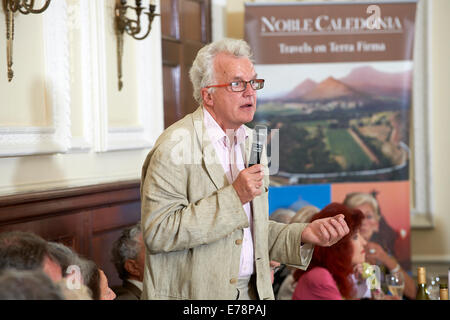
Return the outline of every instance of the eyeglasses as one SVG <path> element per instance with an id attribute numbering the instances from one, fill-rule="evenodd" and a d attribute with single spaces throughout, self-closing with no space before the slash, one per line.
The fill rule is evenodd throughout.
<path id="1" fill-rule="evenodd" d="M 219 87 L 229 87 L 231 91 L 236 92 L 241 92 L 246 90 L 248 82 L 254 90 L 259 90 L 263 88 L 265 80 L 263 79 L 252 79 L 254 80 L 246 81 L 242 80 L 238 81 L 234 81 L 226 84 L 211 85 L 206 87 L 206 88 Z"/>

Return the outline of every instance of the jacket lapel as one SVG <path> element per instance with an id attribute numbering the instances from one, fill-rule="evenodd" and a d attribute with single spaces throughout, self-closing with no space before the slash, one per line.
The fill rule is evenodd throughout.
<path id="1" fill-rule="evenodd" d="M 127 281 L 124 281 L 123 283 L 123 287 L 131 292 L 136 298 L 140 299 L 142 293 L 140 289 L 132 283 Z"/>
<path id="2" fill-rule="evenodd" d="M 192 148 L 195 150 L 201 150 L 201 155 L 200 155 L 202 163 L 205 167 L 207 172 L 217 189 L 220 189 L 229 184 L 222 166 L 220 160 L 215 152 L 214 147 L 207 134 L 203 119 L 203 110 L 200 106 L 193 114 L 193 123 L 197 138 L 194 143 L 200 144 L 199 148 Z"/>

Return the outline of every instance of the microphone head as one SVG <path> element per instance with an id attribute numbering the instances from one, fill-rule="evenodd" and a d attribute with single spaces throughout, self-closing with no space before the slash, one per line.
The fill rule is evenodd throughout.
<path id="1" fill-rule="evenodd" d="M 264 125 L 256 125 L 253 131 L 253 139 L 251 149 L 249 164 L 249 166 L 251 166 L 255 164 L 259 164 L 261 163 L 262 153 L 267 140 L 267 127 Z"/>
<path id="2" fill-rule="evenodd" d="M 266 143 L 267 137 L 267 127 L 264 125 L 256 125 L 254 129 L 254 136 L 253 134 L 254 139 L 253 142 L 255 142 L 255 140 L 258 145 L 262 146 Z"/>

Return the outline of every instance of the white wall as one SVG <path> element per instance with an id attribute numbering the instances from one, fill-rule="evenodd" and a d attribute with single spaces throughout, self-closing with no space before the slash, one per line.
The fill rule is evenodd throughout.
<path id="1" fill-rule="evenodd" d="M 450 199 L 449 195 L 450 185 L 450 128 L 449 124 L 450 118 L 450 32 L 450 21 L 447 17 L 450 13 L 450 0 L 432 0 L 432 14 L 431 77 L 432 107 L 432 178 L 434 206 L 433 216 L 434 220 L 434 229 L 412 230 L 412 246 L 413 260 L 418 263 L 433 262 L 441 262 L 446 268 L 450 267 L 450 215 Z"/>
<path id="2" fill-rule="evenodd" d="M 50 7 L 42 14 L 25 16 L 18 13 L 15 17 L 14 66 L 15 75 L 12 82 L 7 82 L 6 63 L 6 41 L 4 36 L 0 42 L 0 196 L 25 192 L 139 179 L 142 163 L 156 138 L 163 130 L 162 71 L 160 16 L 154 19 L 150 36 L 141 42 L 124 35 L 123 75 L 124 85 L 122 91 L 118 91 L 116 41 L 114 26 L 114 10 L 115 0 L 59 0 L 51 2 Z M 0 14 L 0 34 L 5 35 L 5 14 Z M 142 1 L 146 7 L 149 1 Z"/>

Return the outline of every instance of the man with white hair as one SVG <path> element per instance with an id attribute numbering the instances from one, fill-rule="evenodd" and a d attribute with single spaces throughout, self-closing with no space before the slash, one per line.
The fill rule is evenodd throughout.
<path id="1" fill-rule="evenodd" d="M 273 260 L 307 269 L 315 245 L 329 246 L 335 243 L 348 233 L 348 227 L 341 216 L 319 220 L 309 224 L 282 224 L 268 220 L 268 191 L 269 181 L 266 154 L 262 158 L 261 164 L 248 166 L 252 132 L 245 124 L 253 120 L 256 109 L 256 91 L 264 88 L 264 80 L 258 78 L 250 58 L 251 54 L 248 44 L 244 40 L 225 39 L 208 44 L 199 51 L 190 71 L 195 97 L 200 107 L 165 130 L 159 138 L 145 160 L 142 170 L 141 191 L 141 217 L 144 241 L 146 246 L 143 299 L 274 299 L 272 288 L 269 261 Z"/>

